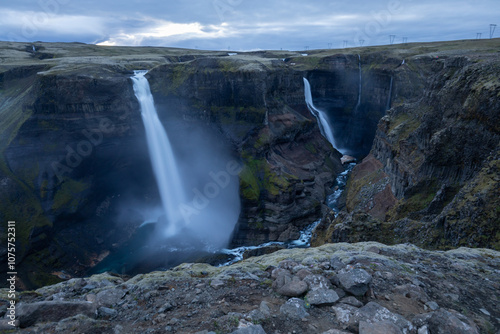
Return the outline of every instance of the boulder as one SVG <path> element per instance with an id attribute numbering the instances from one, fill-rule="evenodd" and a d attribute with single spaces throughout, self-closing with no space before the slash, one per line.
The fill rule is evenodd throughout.
<path id="1" fill-rule="evenodd" d="M 402 330 L 399 327 L 392 323 L 387 321 L 372 323 L 361 321 L 359 324 L 359 334 L 403 334 Z"/>
<path id="2" fill-rule="evenodd" d="M 356 307 L 362 307 L 364 304 L 360 301 L 354 297 L 352 296 L 347 297 L 343 298 L 340 302 L 346 304 Z"/>
<path id="3" fill-rule="evenodd" d="M 96 296 L 96 301 L 99 307 L 100 306 L 110 307 L 118 303 L 124 295 L 125 294 L 122 290 L 113 288 L 111 288 L 98 292 Z"/>
<path id="4" fill-rule="evenodd" d="M 317 275 L 309 275 L 305 277 L 303 281 L 307 283 L 308 285 L 309 290 L 324 289 L 328 289 L 332 288 L 332 285 L 329 280 L 324 277 L 325 276 Z"/>
<path id="5" fill-rule="evenodd" d="M 428 328 L 430 333 L 437 334 L 477 334 L 478 330 L 473 326 L 471 321 L 464 316 L 457 313 L 455 314 L 444 309 L 440 309 L 434 312 L 428 321 Z"/>
<path id="6" fill-rule="evenodd" d="M 278 293 L 284 296 L 291 297 L 297 297 L 302 295 L 307 291 L 308 287 L 307 283 L 303 281 L 298 280 L 294 280 L 282 286 L 281 288 L 277 289 Z"/>
<path id="7" fill-rule="evenodd" d="M 357 296 L 361 296 L 365 294 L 369 289 L 369 285 L 372 280 L 372 276 L 362 269 L 351 269 L 353 270 L 346 271 L 342 270 L 337 276 L 337 277 L 342 288 L 346 291 L 352 294 Z"/>
<path id="8" fill-rule="evenodd" d="M 386 308 L 374 302 L 370 302 L 364 306 L 356 311 L 354 315 L 350 320 L 350 327 L 356 328 L 355 323 L 359 323 L 364 322 L 372 324 L 382 322 L 388 322 L 393 324 L 403 331 L 413 330 L 414 326 L 407 320 L 403 316 L 394 313 L 390 311 Z"/>
<path id="9" fill-rule="evenodd" d="M 306 296 L 306 298 L 310 305 L 332 305 L 339 300 L 339 296 L 337 294 L 334 290 L 326 289 L 315 289 L 317 290 L 310 291 Z"/>
<path id="10" fill-rule="evenodd" d="M 44 302 L 26 303 L 19 303 L 16 310 L 16 315 L 21 328 L 28 327 L 39 322 L 56 322 L 66 318 L 81 314 L 94 319 L 96 315 L 96 305 L 92 303 L 84 301 L 75 301 L 71 302 L 65 301 L 42 301 Z"/>
<path id="11" fill-rule="evenodd" d="M 280 312 L 287 317 L 294 320 L 299 320 L 308 317 L 309 315 L 305 307 L 305 303 L 303 300 L 296 298 L 291 298 L 284 304 L 280 307 Z"/>
<path id="12" fill-rule="evenodd" d="M 231 334 L 266 334 L 266 333 L 262 327 L 261 325 L 251 325 L 241 328 L 238 329 L 232 332 Z"/>

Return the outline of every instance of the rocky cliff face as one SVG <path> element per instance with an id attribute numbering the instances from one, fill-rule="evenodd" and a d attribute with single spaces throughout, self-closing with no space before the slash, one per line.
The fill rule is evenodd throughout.
<path id="1" fill-rule="evenodd" d="M 492 247 L 498 249 L 500 240 L 498 159 L 500 134 L 499 121 L 500 83 L 496 75 L 500 65 L 497 53 L 487 49 L 466 52 L 438 51 L 411 56 L 394 73 L 396 78 L 404 72 L 419 73 L 421 86 L 416 89 L 415 99 L 405 100 L 396 98 L 393 108 L 380 121 L 370 155 L 354 169 L 346 196 L 346 212 L 337 218 L 330 216 L 318 230 L 318 244 L 322 240 L 337 241 L 377 240 L 390 243 L 411 242 L 425 247 L 438 248 L 458 247 L 462 245 Z"/>

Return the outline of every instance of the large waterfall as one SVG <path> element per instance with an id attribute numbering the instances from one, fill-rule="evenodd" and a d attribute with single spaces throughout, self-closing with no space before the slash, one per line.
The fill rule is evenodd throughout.
<path id="1" fill-rule="evenodd" d="M 311 89 L 309 81 L 305 78 L 303 78 L 304 84 L 305 101 L 310 111 L 315 117 L 317 119 L 321 134 L 328 140 L 335 149 L 339 150 L 335 142 L 333 134 L 333 129 L 330 124 L 326 115 L 325 112 L 315 107 L 313 102 L 312 97 Z"/>
<path id="2" fill-rule="evenodd" d="M 181 182 L 181 178 L 171 144 L 165 130 L 158 117 L 148 82 L 145 77 L 146 71 L 135 71 L 135 76 L 132 78 L 134 91 L 141 107 L 141 114 L 146 131 L 146 135 L 150 157 L 160 194 L 166 218 L 166 227 L 164 230 L 165 236 L 174 236 L 181 228 L 184 223 L 180 211 L 181 205 L 186 202 L 186 195 Z"/>

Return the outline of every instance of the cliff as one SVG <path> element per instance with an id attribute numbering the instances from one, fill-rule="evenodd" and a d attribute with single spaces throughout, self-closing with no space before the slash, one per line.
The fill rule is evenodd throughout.
<path id="1" fill-rule="evenodd" d="M 330 214 L 317 231 L 316 245 L 325 242 L 376 240 L 387 243 L 410 242 L 423 247 L 435 249 L 447 249 L 463 246 L 500 248 L 499 183 L 499 160 L 500 118 L 499 109 L 500 83 L 496 75 L 500 65 L 498 52 L 491 49 L 479 49 L 460 52 L 435 48 L 426 50 L 425 54 L 414 55 L 405 59 L 405 63 L 396 72 L 409 71 L 420 74 L 422 86 L 416 91 L 416 100 L 395 100 L 392 107 L 379 123 L 371 152 L 353 171 L 346 194 L 346 211 L 336 218 Z"/>

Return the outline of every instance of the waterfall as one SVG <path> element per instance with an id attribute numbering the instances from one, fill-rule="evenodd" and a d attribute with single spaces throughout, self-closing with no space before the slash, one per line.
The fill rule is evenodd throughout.
<path id="1" fill-rule="evenodd" d="M 165 236 L 174 236 L 183 226 L 182 216 L 179 210 L 180 206 L 185 202 L 186 197 L 181 180 L 174 153 L 166 132 L 159 119 L 149 85 L 145 75 L 148 71 L 134 71 L 133 86 L 135 94 L 140 104 L 142 118 L 145 128 L 148 148 L 162 203 L 166 218 L 166 223 Z"/>
<path id="2" fill-rule="evenodd" d="M 390 87 L 388 99 L 387 103 L 386 110 L 389 110 L 391 107 L 392 92 L 393 88 L 393 78 L 391 75 L 390 86 Z"/>
<path id="3" fill-rule="evenodd" d="M 315 107 L 313 103 L 311 89 L 309 81 L 305 78 L 303 78 L 304 84 L 305 101 L 311 113 L 317 119 L 321 134 L 328 140 L 335 149 L 339 150 L 336 145 L 335 140 L 333 136 L 333 130 L 324 112 L 321 110 Z"/>
<path id="4" fill-rule="evenodd" d="M 361 59 L 359 53 L 358 55 L 358 60 L 359 78 L 358 93 L 358 97 L 357 104 L 355 110 L 356 111 L 357 111 L 359 107 L 361 102 L 362 86 L 362 80 L 361 63 Z"/>

